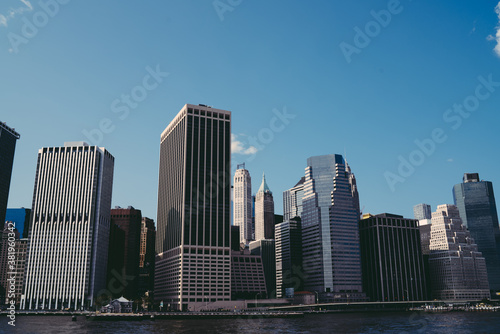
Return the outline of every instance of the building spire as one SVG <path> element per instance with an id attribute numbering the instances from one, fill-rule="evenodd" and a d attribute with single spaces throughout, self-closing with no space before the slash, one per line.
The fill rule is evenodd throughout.
<path id="1" fill-rule="evenodd" d="M 266 193 L 272 193 L 269 187 L 266 182 L 265 175 L 265 173 L 263 173 L 261 186 L 260 187 L 258 191 L 258 193 L 262 192 Z"/>

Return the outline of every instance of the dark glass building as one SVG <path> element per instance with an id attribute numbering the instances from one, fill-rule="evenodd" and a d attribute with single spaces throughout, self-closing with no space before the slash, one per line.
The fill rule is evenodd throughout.
<path id="1" fill-rule="evenodd" d="M 421 250 L 420 232 L 417 220 L 404 218 L 398 215 L 385 213 L 374 216 L 367 214 L 359 223 L 363 281 L 363 289 L 371 301 L 408 301 L 427 300 L 427 288 L 423 258 Z"/>
<path id="2" fill-rule="evenodd" d="M 365 300 L 366 296 L 362 292 L 361 258 L 360 257 L 358 224 L 360 212 L 358 192 L 354 175 L 341 155 L 325 155 L 308 158 L 305 173 L 302 219 L 303 264 L 306 278 L 305 290 L 319 292 L 319 300 L 325 302 Z"/>
<path id="3" fill-rule="evenodd" d="M 275 239 L 260 239 L 262 240 L 252 241 L 249 245 L 249 249 L 252 255 L 260 255 L 263 264 L 266 286 L 267 294 L 267 298 L 276 298 L 276 262 L 275 243 Z"/>
<path id="4" fill-rule="evenodd" d="M 230 168 L 231 138 L 231 112 L 200 105 L 186 104 L 161 135 L 159 176 L 155 274 L 155 300 L 173 305 L 176 309 L 189 310 L 197 309 L 206 303 L 231 299 L 230 258 L 230 226 L 231 172 Z"/>
<path id="5" fill-rule="evenodd" d="M 498 217 L 492 183 L 488 181 L 480 181 L 478 173 L 464 173 L 463 183 L 455 185 L 453 189 L 454 202 L 458 209 L 463 223 L 470 232 L 471 236 L 475 241 L 479 252 L 481 252 L 486 261 L 487 270 L 490 289 L 496 291 L 500 291 L 500 256 L 499 252 L 500 244 L 500 233 Z"/>
<path id="6" fill-rule="evenodd" d="M 136 298 L 138 294 L 140 255 L 141 226 L 142 222 L 142 216 L 141 211 L 130 206 L 127 208 L 116 207 L 111 210 L 111 225 L 116 225 L 125 232 L 125 239 L 124 248 L 120 249 L 110 249 L 110 251 L 123 255 L 124 271 L 129 278 L 122 294 L 126 298 L 131 299 Z"/>
<path id="7" fill-rule="evenodd" d="M 277 298 L 285 298 L 287 289 L 293 289 L 294 292 L 303 290 L 305 277 L 302 266 L 302 234 L 300 218 L 296 216 L 296 220 L 287 221 L 280 223 L 275 226 L 275 238 L 276 260 L 276 280 Z"/>
<path id="8" fill-rule="evenodd" d="M 7 126 L 5 122 L 0 122 L 0 220 L 2 228 L 5 221 L 8 198 L 11 179 L 15 149 L 16 141 L 21 137 L 14 129 Z"/>

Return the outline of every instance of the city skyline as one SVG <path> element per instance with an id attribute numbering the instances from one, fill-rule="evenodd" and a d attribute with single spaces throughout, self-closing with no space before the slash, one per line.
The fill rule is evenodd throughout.
<path id="1" fill-rule="evenodd" d="M 453 4 L 401 1 L 388 22 L 366 35 L 366 27 L 376 27 L 380 14 L 389 11 L 388 2 L 322 3 L 313 6 L 295 3 L 242 2 L 221 15 L 210 2 L 199 4 L 185 2 L 136 4 L 113 1 L 100 3 L 89 1 L 82 4 L 60 4 L 56 14 L 32 36 L 14 50 L 8 34 L 22 35 L 23 25 L 44 9 L 38 4 L 0 24 L 0 59 L 4 67 L 0 101 L 5 111 L 1 119 L 22 135 L 17 144 L 8 206 L 30 208 L 38 146 L 55 146 L 64 141 L 74 140 L 97 141 L 116 157 L 116 182 L 112 206 L 134 206 L 156 221 L 156 189 L 159 155 L 158 134 L 185 102 L 204 103 L 233 111 L 233 163 L 246 163 L 251 175 L 265 171 L 275 195 L 291 188 L 302 175 L 307 157 L 323 154 L 345 154 L 348 162 L 355 167 L 363 212 L 396 212 L 410 218 L 413 205 L 424 202 L 433 205 L 451 201 L 450 187 L 460 181 L 462 173 L 476 172 L 495 184 L 500 184 L 500 176 L 496 170 L 500 158 L 487 153 L 487 147 L 500 139 L 494 126 L 500 116 L 494 111 L 500 100 L 498 85 L 500 78 L 495 37 L 499 20 L 495 8 L 497 1 L 474 3 L 460 1 Z M 179 53 L 194 46 L 205 52 L 204 57 Z M 399 173 L 400 158 L 415 162 L 405 173 Z M 0 5 L 0 15 L 6 16 L 15 0 Z M 388 171 L 396 176 L 393 192 L 384 175 Z M 355 46 L 357 52 L 345 57 L 345 45 Z M 339 119 L 345 119 L 347 126 L 332 127 Z M 181 30 L 185 17 L 190 17 L 190 25 Z M 282 213 L 281 201 L 276 201 L 276 213 Z M 258 189 L 260 179 L 254 178 L 253 189 Z M 370 38 L 364 43 L 357 30 Z M 291 19 L 300 16 L 301 22 Z"/>

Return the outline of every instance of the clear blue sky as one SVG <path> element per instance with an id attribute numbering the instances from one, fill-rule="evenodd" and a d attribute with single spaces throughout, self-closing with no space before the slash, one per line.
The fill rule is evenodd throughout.
<path id="1" fill-rule="evenodd" d="M 452 186 L 461 181 L 464 172 L 479 172 L 483 179 L 492 181 L 500 197 L 499 153 L 500 86 L 480 87 L 478 76 L 500 82 L 500 58 L 494 51 L 499 20 L 495 11 L 498 1 L 400 1 L 306 1 L 220 0 L 217 11 L 212 0 L 132 1 L 69 1 L 47 15 L 38 1 L 7 0 L 0 3 L 0 120 L 17 129 L 22 136 L 17 145 L 8 207 L 31 207 L 38 148 L 46 146 L 60 146 L 66 141 L 88 140 L 81 131 L 95 129 L 103 119 L 110 119 L 112 132 L 104 134 L 101 142 L 115 157 L 113 205 L 137 207 L 146 216 L 156 219 L 158 167 L 160 134 L 185 103 L 206 104 L 233 112 L 232 131 L 240 143 L 232 162 L 246 162 L 253 179 L 253 193 L 258 189 L 263 171 L 274 194 L 277 213 L 282 213 L 282 192 L 291 187 L 303 176 L 307 157 L 316 155 L 344 153 L 357 178 L 362 209 L 372 213 L 390 212 L 413 217 L 412 206 L 425 201 L 433 206 L 452 202 Z M 122 94 L 141 93 L 144 77 L 157 67 L 168 75 L 150 91 L 128 114 L 113 112 L 126 105 L 120 101 Z M 430 138 L 434 129 L 443 129 L 434 150 L 421 161 L 415 141 Z M 413 172 L 399 176 L 399 156 L 418 163 Z M 273 121 L 274 109 L 294 116 L 284 127 Z M 472 111 L 466 118 L 446 109 L 465 102 Z M 392 190 L 386 179 L 387 171 L 400 178 Z M 391 17 L 380 15 L 381 26 L 370 12 L 392 11 Z M 368 28 L 370 42 L 356 35 Z M 262 139 L 251 149 L 250 137 Z M 356 51 L 345 57 L 345 47 Z M 481 100 L 474 98 L 478 88 Z"/>

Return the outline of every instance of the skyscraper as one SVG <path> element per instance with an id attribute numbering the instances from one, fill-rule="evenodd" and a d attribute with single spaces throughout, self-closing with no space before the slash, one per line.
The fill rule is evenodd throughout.
<path id="1" fill-rule="evenodd" d="M 141 227 L 142 217 L 141 211 L 131 206 L 126 208 L 116 207 L 111 210 L 111 224 L 117 226 L 125 232 L 124 249 L 110 249 L 111 252 L 115 252 L 123 257 L 124 268 L 119 268 L 120 272 L 124 272 L 126 276 L 131 280 L 127 280 L 121 295 L 129 299 L 136 298 L 138 293 L 140 257 Z"/>
<path id="2" fill-rule="evenodd" d="M 88 145 L 83 142 L 70 142 L 61 147 L 46 147 L 39 150 L 33 198 L 31 233 L 29 240 L 25 290 L 21 303 L 21 309 L 80 309 L 92 307 L 95 299 L 105 287 L 114 163 L 114 158 L 106 149 Z"/>
<path id="3" fill-rule="evenodd" d="M 230 173 L 231 112 L 200 105 L 186 104 L 161 135 L 156 246 L 157 257 L 155 263 L 155 299 L 167 303 L 172 304 L 174 308 L 186 310 L 208 302 L 231 299 L 230 283 L 230 188 L 231 184 Z"/>
<path id="4" fill-rule="evenodd" d="M 417 219 L 407 219 L 402 216 L 385 213 L 373 216 L 369 214 L 365 215 L 359 223 L 362 266 L 364 292 L 370 297 L 371 301 L 406 301 L 427 300 L 426 281 L 423 258 L 420 245 L 420 233 Z"/>
<path id="5" fill-rule="evenodd" d="M 155 252 L 155 238 L 156 234 L 154 220 L 143 216 L 141 224 L 140 255 L 139 264 L 139 295 L 143 295 L 146 291 L 153 291 L 154 287 L 154 274 Z"/>
<path id="6" fill-rule="evenodd" d="M 21 137 L 14 129 L 7 126 L 5 122 L 0 122 L 0 221 L 2 229 L 5 221 L 9 191 L 11 179 L 15 149 L 16 141 Z"/>
<path id="7" fill-rule="evenodd" d="M 456 205 L 445 205 L 437 206 L 437 211 L 432 213 L 431 236 L 429 246 L 430 251 L 429 262 L 429 268 L 433 298 L 446 300 L 461 299 L 469 300 L 489 298 L 490 296 L 485 258 L 483 257 L 470 233 L 463 224 Z"/>
<path id="8" fill-rule="evenodd" d="M 255 240 L 270 239 L 274 239 L 274 202 L 272 193 L 268 186 L 266 182 L 265 175 L 263 174 L 262 182 L 260 187 L 255 197 Z"/>
<path id="9" fill-rule="evenodd" d="M 301 217 L 302 213 L 302 201 L 304 194 L 304 187 L 305 177 L 302 177 L 296 185 L 290 189 L 283 192 L 283 208 L 284 212 L 283 216 L 283 221 L 289 221 L 296 217 Z"/>
<path id="10" fill-rule="evenodd" d="M 488 274 L 490 289 L 500 292 L 500 232 L 496 206 L 492 183 L 488 181 L 480 181 L 478 173 L 465 173 L 463 179 L 463 183 L 455 185 L 453 189 L 454 202 L 458 209 L 463 223 L 467 228 L 477 244 L 478 250 L 485 257 Z"/>
<path id="11" fill-rule="evenodd" d="M 304 280 L 305 279 L 302 268 L 302 235 L 300 218 L 295 218 L 300 221 L 293 220 L 280 223 L 275 226 L 276 275 L 276 290 L 277 298 L 284 298 L 286 295 L 286 289 L 293 289 L 294 292 L 303 290 Z"/>
<path id="12" fill-rule="evenodd" d="M 432 212 L 431 209 L 430 205 L 422 203 L 421 204 L 415 205 L 413 209 L 414 211 L 414 218 L 417 220 L 431 219 Z"/>
<path id="13" fill-rule="evenodd" d="M 259 239 L 261 240 L 252 241 L 249 245 L 249 249 L 252 255 L 258 255 L 261 257 L 264 271 L 266 288 L 267 292 L 267 298 L 276 298 L 276 262 L 275 243 L 275 239 Z"/>
<path id="14" fill-rule="evenodd" d="M 252 239 L 252 202 L 251 183 L 251 179 L 249 171 L 245 169 L 245 164 L 237 165 L 237 169 L 234 176 L 234 185 L 233 194 L 234 198 L 233 203 L 233 213 L 234 225 L 239 226 L 240 235 L 239 239 L 241 243 L 249 244 Z"/>
<path id="15" fill-rule="evenodd" d="M 346 300 L 348 294 L 352 302 L 357 298 L 365 299 L 362 293 L 362 282 L 358 224 L 360 212 L 359 207 L 359 200 L 355 177 L 341 155 L 325 155 L 308 158 L 305 174 L 302 220 L 303 264 L 306 277 L 305 289 L 325 293 L 334 293 L 341 299 Z M 327 301 L 331 295 L 325 294 L 319 298 Z"/>

